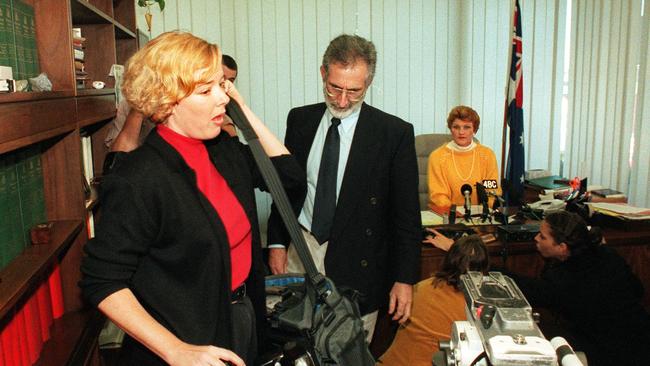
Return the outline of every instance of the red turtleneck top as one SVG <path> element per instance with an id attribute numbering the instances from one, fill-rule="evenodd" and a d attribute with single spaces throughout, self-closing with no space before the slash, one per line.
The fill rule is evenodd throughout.
<path id="1" fill-rule="evenodd" d="M 222 221 L 226 231 L 230 246 L 232 279 L 231 286 L 233 290 L 240 286 L 247 278 L 251 267 L 251 253 L 252 239 L 251 226 L 243 208 L 225 180 L 210 161 L 207 149 L 202 140 L 195 139 L 181 135 L 160 123 L 157 127 L 157 131 L 162 138 L 178 151 L 190 168 L 195 171 L 198 187 L 212 205 Z"/>

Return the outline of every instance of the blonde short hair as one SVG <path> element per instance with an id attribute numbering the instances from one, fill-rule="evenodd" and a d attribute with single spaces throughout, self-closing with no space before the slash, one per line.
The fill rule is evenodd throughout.
<path id="1" fill-rule="evenodd" d="M 149 42 L 140 50 L 135 53 L 127 62 L 122 87 L 123 93 L 131 107 L 149 117 L 156 122 L 163 122 L 171 113 L 173 108 L 178 102 L 192 93 L 197 85 L 209 82 L 221 70 L 221 52 L 218 46 L 208 42 L 187 32 L 173 31 L 163 33 Z"/>
<path id="2" fill-rule="evenodd" d="M 450 130 L 453 123 L 456 119 L 472 122 L 474 133 L 479 129 L 480 122 L 480 118 L 478 114 L 475 110 L 470 107 L 462 105 L 460 105 L 453 108 L 449 113 L 447 120 L 447 125 Z"/>

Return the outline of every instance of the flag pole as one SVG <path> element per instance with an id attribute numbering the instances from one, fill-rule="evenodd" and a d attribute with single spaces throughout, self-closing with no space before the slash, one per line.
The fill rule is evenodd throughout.
<path id="1" fill-rule="evenodd" d="M 506 81 L 505 86 L 503 122 L 502 135 L 501 160 L 501 178 L 505 179 L 505 167 L 507 163 L 506 154 L 506 143 L 508 127 L 507 122 L 509 99 L 510 72 L 513 54 L 513 38 L 515 17 L 514 14 L 515 4 L 516 0 L 510 0 L 510 14 L 509 37 L 508 55 L 507 64 Z"/>

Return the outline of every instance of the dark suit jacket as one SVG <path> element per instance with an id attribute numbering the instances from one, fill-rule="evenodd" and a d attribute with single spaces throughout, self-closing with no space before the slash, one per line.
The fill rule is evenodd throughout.
<path id="1" fill-rule="evenodd" d="M 216 211 L 197 186 L 194 171 L 186 164 L 181 155 L 154 131 L 148 137 L 144 145 L 130 154 L 102 183 L 102 217 L 98 224 L 96 237 L 86 245 L 87 256 L 82 263 L 83 278 L 81 284 L 84 296 L 96 305 L 109 295 L 123 288 L 130 288 L 143 306 L 160 323 L 185 342 L 202 345 L 210 344 L 227 348 L 231 347 L 231 274 L 230 249 L 226 231 Z M 255 305 L 259 320 L 264 318 L 263 267 L 254 193 L 255 186 L 265 190 L 265 185 L 247 147 L 225 135 L 205 143 L 213 164 L 224 178 L 241 204 L 251 224 L 252 234 L 252 266 L 247 283 L 247 288 Z M 294 187 L 304 191 L 304 174 L 290 154 L 272 159 L 289 191 Z M 143 348 L 136 348 L 132 357 L 146 364 L 161 363 L 154 354 Z"/>
<path id="2" fill-rule="evenodd" d="M 361 304 L 362 314 L 374 311 L 386 298 L 387 289 L 396 281 L 411 284 L 419 280 L 419 259 L 421 235 L 421 224 L 418 199 L 418 178 L 413 129 L 412 125 L 364 103 L 361 109 L 343 179 L 325 262 L 326 274 L 339 286 L 348 286 L 361 292 L 365 297 Z M 288 117 L 285 144 L 298 161 L 299 165 L 306 170 L 307 159 L 319 124 L 326 109 L 324 102 L 292 109 Z M 269 243 L 288 245 L 290 240 L 277 212 L 273 207 L 269 224 Z M 306 190 L 297 195 L 290 196 L 296 212 L 300 211 L 306 196 Z"/>

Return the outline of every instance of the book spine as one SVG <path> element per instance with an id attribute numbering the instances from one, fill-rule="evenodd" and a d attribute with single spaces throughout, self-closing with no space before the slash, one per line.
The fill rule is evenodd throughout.
<path id="1" fill-rule="evenodd" d="M 23 307 L 25 322 L 25 327 L 27 342 L 27 346 L 30 364 L 31 365 L 35 364 L 38 359 L 43 346 L 43 341 L 41 337 L 41 324 L 36 293 L 33 293 Z"/>
<path id="2" fill-rule="evenodd" d="M 82 158 L 84 179 L 85 179 L 89 187 L 91 187 L 94 176 L 93 156 L 92 149 L 92 138 L 89 136 L 82 136 L 81 139 L 81 148 Z M 95 234 L 93 211 L 88 211 L 86 221 L 86 226 L 87 230 L 88 238 L 94 238 Z"/>
<path id="3" fill-rule="evenodd" d="M 20 80 L 21 76 L 18 69 L 18 58 L 16 46 L 16 37 L 14 19 L 14 14 L 12 1 L 10 1 L 6 14 L 8 24 L 8 28 L 9 32 L 7 40 L 8 49 L 8 53 L 10 58 L 10 65 L 13 71 L 13 76 L 15 80 Z"/>
<path id="4" fill-rule="evenodd" d="M 41 159 L 41 153 L 40 146 L 37 145 L 32 152 L 32 154 L 29 158 L 29 175 L 31 191 L 31 196 L 32 214 L 31 218 L 32 224 L 30 227 L 36 224 L 46 222 L 47 220 L 47 214 L 45 205 L 45 201 L 43 173 Z"/>
<path id="5" fill-rule="evenodd" d="M 3 49 L 6 56 L 6 62 L 2 65 L 12 67 L 13 79 L 19 80 L 17 64 L 17 59 L 15 43 L 15 34 L 13 17 L 12 2 L 11 0 L 0 0 L 0 7 L 2 10 L 2 16 L 5 27 L 5 31 L 1 39 Z"/>
<path id="6" fill-rule="evenodd" d="M 10 58 L 8 52 L 8 48 L 9 48 L 7 43 L 9 39 L 8 18 L 5 14 L 9 10 L 8 0 L 0 0 L 0 65 L 5 66 L 10 66 Z"/>
<path id="7" fill-rule="evenodd" d="M 7 326 L 7 339 L 3 339 L 3 345 L 7 345 L 6 356 L 9 360 L 9 365 L 21 365 L 21 357 L 19 341 L 17 341 L 19 337 L 17 316 L 14 316 L 9 322 Z"/>
<path id="8" fill-rule="evenodd" d="M 35 29 L 34 11 L 33 7 L 26 3 L 18 0 L 17 5 L 21 14 L 23 50 L 25 58 L 25 77 L 29 78 L 37 76 L 39 72 L 39 68 L 37 51 Z"/>
<path id="9" fill-rule="evenodd" d="M 58 319 L 64 314 L 65 310 L 63 299 L 62 285 L 61 282 L 60 268 L 58 264 L 55 264 L 53 269 L 48 278 L 48 282 L 50 290 L 51 301 L 52 307 L 52 311 L 53 319 Z"/>
<path id="10" fill-rule="evenodd" d="M 23 23 L 24 19 L 23 14 L 21 9 L 21 5 L 20 1 L 15 1 L 12 3 L 12 7 L 14 30 L 14 40 L 16 56 L 17 67 L 18 71 L 19 79 L 27 79 L 25 62 L 26 62 L 24 43 L 24 36 Z"/>
<path id="11" fill-rule="evenodd" d="M 4 157 L 4 176 L 5 184 L 4 188 L 6 193 L 3 207 L 0 207 L 1 212 L 0 214 L 4 222 L 6 235 L 5 237 L 0 238 L 5 249 L 5 264 L 7 264 L 21 253 L 24 248 L 24 237 L 22 233 L 22 221 L 20 207 L 20 202 L 17 173 L 16 168 L 16 154 L 12 153 Z"/>
<path id="12" fill-rule="evenodd" d="M 36 295 L 37 295 L 39 314 L 39 318 L 41 322 L 41 337 L 44 343 L 50 338 L 50 327 L 53 323 L 52 302 L 50 292 L 49 283 L 46 279 L 40 285 Z"/>
<path id="13" fill-rule="evenodd" d="M 9 200 L 8 180 L 9 178 L 6 169 L 7 169 L 5 160 L 0 160 L 0 217 L 3 217 L 0 221 L 0 269 L 4 268 L 10 261 L 10 240 L 12 236 L 12 229 L 8 218 L 7 220 Z"/>
<path id="14" fill-rule="evenodd" d="M 19 310 L 14 318 L 17 322 L 17 328 L 18 340 L 20 352 L 20 359 L 22 365 L 31 365 L 30 360 L 28 347 L 27 334 L 25 319 L 24 307 Z"/>
<path id="15" fill-rule="evenodd" d="M 23 157 L 17 166 L 21 210 L 23 227 L 22 232 L 24 236 L 24 242 L 25 248 L 32 244 L 29 233 L 31 227 L 39 223 L 44 222 L 46 218 L 44 202 L 44 189 L 42 177 L 42 169 L 40 159 L 40 151 L 37 145 L 30 148 L 23 153 Z"/>
<path id="16" fill-rule="evenodd" d="M 74 48 L 74 57 L 76 61 L 84 61 L 84 51 L 79 49 Z"/>
<path id="17" fill-rule="evenodd" d="M 7 327 L 0 327 L 0 365 L 5 366 L 11 365 L 6 361 L 6 357 L 5 355 L 6 353 L 5 348 L 3 345 L 3 336 L 4 332 Z"/>
<path id="18" fill-rule="evenodd" d="M 15 166 L 17 185 L 20 220 L 19 231 L 23 249 L 28 245 L 28 235 L 29 225 L 25 219 L 31 215 L 28 195 L 29 195 L 28 180 L 26 169 L 27 152 L 22 150 L 18 154 Z"/>

